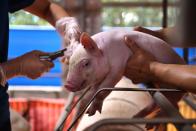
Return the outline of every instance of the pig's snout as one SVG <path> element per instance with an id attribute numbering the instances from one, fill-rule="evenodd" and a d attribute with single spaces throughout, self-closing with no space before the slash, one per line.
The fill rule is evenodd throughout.
<path id="1" fill-rule="evenodd" d="M 68 81 L 67 81 L 65 85 L 65 88 L 69 90 L 70 91 L 74 92 L 82 90 L 84 87 L 85 81 L 83 82 L 79 85 L 73 84 L 72 82 Z"/>
<path id="2" fill-rule="evenodd" d="M 74 92 L 77 91 L 77 87 L 73 84 L 71 82 L 67 81 L 65 85 L 65 88 L 69 90 L 70 91 Z"/>

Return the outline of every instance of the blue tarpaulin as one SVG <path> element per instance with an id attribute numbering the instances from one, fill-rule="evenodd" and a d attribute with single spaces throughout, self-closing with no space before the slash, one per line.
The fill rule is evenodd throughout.
<path id="1" fill-rule="evenodd" d="M 29 27 L 22 26 L 19 26 L 15 27 L 11 27 L 10 30 L 9 50 L 9 59 L 11 59 L 33 50 L 39 50 L 47 52 L 53 52 L 59 50 L 61 47 L 61 41 L 60 37 L 56 31 L 51 27 L 47 27 L 49 28 L 44 27 L 28 26 Z M 61 70 L 60 66 L 60 62 L 59 60 L 55 60 L 55 66 L 50 72 L 46 74 L 42 77 L 36 80 L 32 80 L 27 78 L 21 77 L 11 79 L 9 82 L 10 85 L 52 85 L 56 86 L 61 84 L 60 75 L 59 77 Z"/>

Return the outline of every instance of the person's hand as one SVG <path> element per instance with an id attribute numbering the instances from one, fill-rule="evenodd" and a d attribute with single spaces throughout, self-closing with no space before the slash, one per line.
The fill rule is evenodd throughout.
<path id="1" fill-rule="evenodd" d="M 141 32 L 154 36 L 163 40 L 165 40 L 164 35 L 164 33 L 160 30 L 155 30 L 155 31 L 139 26 L 136 27 L 132 30 Z"/>
<path id="2" fill-rule="evenodd" d="M 44 72 L 48 72 L 54 65 L 52 62 L 45 60 L 40 60 L 40 56 L 46 55 L 49 53 L 45 53 L 40 51 L 32 51 L 30 52 L 29 52 L 17 58 L 16 57 L 15 63 L 19 65 L 18 68 L 18 75 L 27 76 L 28 78 L 35 79 L 41 76 Z"/>
<path id="3" fill-rule="evenodd" d="M 71 40 L 79 41 L 80 36 L 81 32 L 77 21 L 74 17 L 64 17 L 60 19 L 56 22 L 56 28 L 59 33 L 60 33 L 64 40 L 68 43 L 70 43 Z"/>
<path id="4" fill-rule="evenodd" d="M 151 54 L 137 46 L 137 44 L 126 36 L 125 36 L 124 40 L 127 46 L 129 47 L 133 54 L 132 55 L 129 59 L 127 65 L 125 72 L 125 76 L 132 80 L 135 84 L 143 82 L 149 82 L 154 81 L 155 78 L 154 77 L 152 72 L 151 71 L 151 64 L 155 61 L 156 61 L 155 57 Z"/>

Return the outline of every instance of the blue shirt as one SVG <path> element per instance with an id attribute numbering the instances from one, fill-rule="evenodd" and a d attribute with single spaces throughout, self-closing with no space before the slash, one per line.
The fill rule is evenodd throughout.
<path id="1" fill-rule="evenodd" d="M 34 0 L 0 0 L 0 63 L 7 61 L 8 51 L 8 45 L 9 27 L 9 22 L 8 15 L 9 11 L 11 13 L 26 7 L 32 4 Z M 8 102 L 9 97 L 7 93 L 8 85 L 8 84 L 4 87 L 3 88 L 0 84 L 0 131 L 10 131 L 11 129 L 10 121 L 9 104 L 9 100 Z"/>

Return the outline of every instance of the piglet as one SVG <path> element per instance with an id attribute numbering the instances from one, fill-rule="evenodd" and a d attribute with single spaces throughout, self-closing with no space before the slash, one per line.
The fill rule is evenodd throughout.
<path id="1" fill-rule="evenodd" d="M 138 44 L 138 46 L 154 55 L 156 59 L 160 62 L 164 63 L 179 64 L 183 64 L 185 63 L 175 52 L 168 44 L 161 40 L 157 38 L 150 35 L 139 32 L 133 31 L 129 31 L 120 29 L 116 29 L 105 32 L 101 32 L 91 37 L 86 33 L 82 33 L 80 40 L 80 44 L 75 49 L 69 60 L 69 69 L 66 81 L 65 87 L 70 91 L 76 92 L 81 90 L 89 86 L 91 87 L 89 94 L 87 95 L 85 99 L 88 100 L 93 96 L 96 91 L 102 88 L 107 88 L 105 87 L 113 88 L 116 84 L 123 76 L 128 58 L 133 54 L 124 42 L 124 37 L 127 36 Z M 110 92 L 101 92 L 92 103 L 88 109 L 87 113 L 90 115 L 94 115 L 97 110 L 101 113 L 102 105 L 103 101 Z"/>

